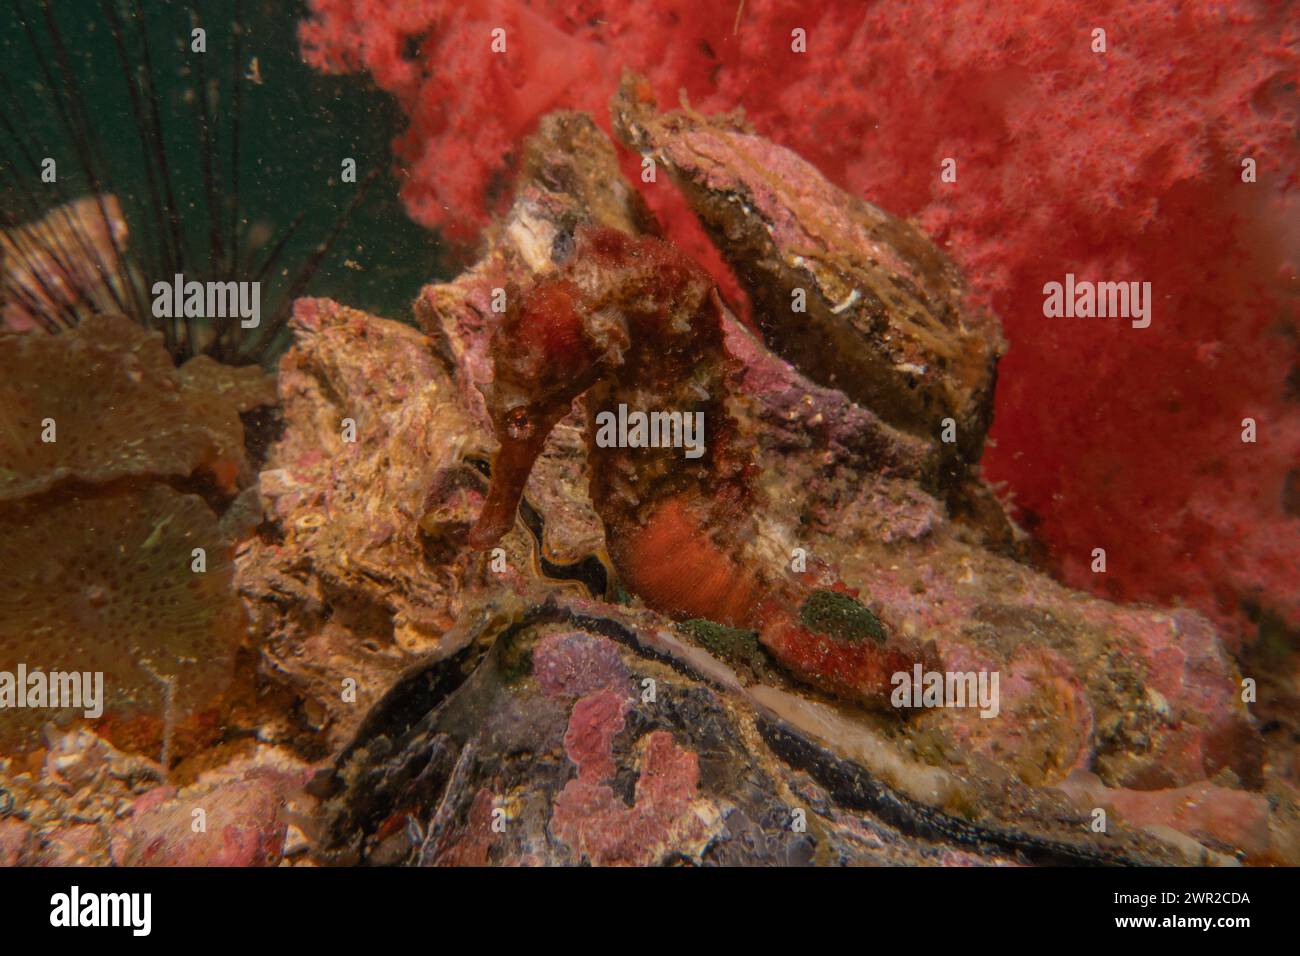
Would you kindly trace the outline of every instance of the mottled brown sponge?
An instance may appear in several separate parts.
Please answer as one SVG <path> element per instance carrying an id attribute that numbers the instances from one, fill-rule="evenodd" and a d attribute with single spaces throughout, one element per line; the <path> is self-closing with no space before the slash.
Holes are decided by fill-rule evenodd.
<path id="1" fill-rule="evenodd" d="M 21 662 L 29 670 L 103 672 L 104 715 L 115 718 L 142 715 L 166 719 L 167 683 L 172 683 L 172 719 L 181 720 L 218 696 L 230 678 L 234 653 L 246 630 L 244 611 L 233 589 L 229 543 L 221 535 L 216 517 L 202 499 L 157 483 L 144 488 L 123 488 L 54 502 L 45 497 L 0 505 L 0 671 L 14 673 Z M 6 709 L 0 722 L 0 750 L 24 749 L 34 744 L 41 725 L 53 719 L 83 715 L 73 710 Z M 195 571 L 195 548 L 203 548 L 206 570 Z"/>
<path id="2" fill-rule="evenodd" d="M 70 480 L 99 484 L 130 476 L 187 477 L 199 469 L 212 473 L 223 487 L 230 489 L 244 462 L 243 428 L 237 413 L 275 400 L 272 381 L 257 368 L 231 368 L 206 359 L 193 360 L 177 371 L 157 335 L 120 316 L 92 316 L 70 331 L 56 335 L 0 333 L 0 501 L 13 500 L 47 490 Z"/>

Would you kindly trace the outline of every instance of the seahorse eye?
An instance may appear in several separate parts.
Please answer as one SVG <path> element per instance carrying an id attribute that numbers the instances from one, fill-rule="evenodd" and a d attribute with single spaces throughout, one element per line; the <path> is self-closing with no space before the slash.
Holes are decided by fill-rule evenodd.
<path id="1" fill-rule="evenodd" d="M 526 406 L 519 405 L 515 407 L 508 412 L 505 419 L 508 434 L 511 439 L 520 440 L 530 437 L 533 429 L 533 424 Z"/>

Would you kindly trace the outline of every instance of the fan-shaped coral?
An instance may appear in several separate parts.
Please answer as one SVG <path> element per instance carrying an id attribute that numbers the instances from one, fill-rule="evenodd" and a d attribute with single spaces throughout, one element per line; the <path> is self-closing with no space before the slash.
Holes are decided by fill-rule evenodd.
<path id="1" fill-rule="evenodd" d="M 122 280 L 125 274 L 120 251 L 126 249 L 127 231 L 118 200 L 114 195 L 86 196 L 58 206 L 34 222 L 0 231 L 0 328 L 26 330 L 60 323 L 73 324 L 82 311 L 110 313 L 126 294 Z"/>

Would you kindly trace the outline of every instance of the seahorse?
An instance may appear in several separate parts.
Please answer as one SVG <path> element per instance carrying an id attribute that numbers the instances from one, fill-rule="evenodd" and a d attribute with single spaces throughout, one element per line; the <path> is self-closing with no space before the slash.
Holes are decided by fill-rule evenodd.
<path id="1" fill-rule="evenodd" d="M 590 496 L 605 529 L 608 554 L 623 584 L 652 608 L 677 620 L 700 618 L 755 633 L 774 659 L 793 676 L 830 694 L 873 706 L 885 706 L 901 672 L 910 678 L 917 662 L 929 670 L 938 665 L 932 647 L 891 634 L 820 561 L 798 573 L 761 530 L 752 439 L 745 438 L 728 408 L 740 364 L 723 345 L 723 305 L 708 273 L 665 240 L 594 225 L 578 228 L 570 257 L 509 304 L 489 343 L 495 379 L 482 389 L 500 448 L 495 457 L 486 501 L 468 540 L 473 548 L 490 549 L 513 525 L 524 485 L 547 437 L 579 396 L 586 396 Z M 689 458 L 680 447 L 610 447 L 598 440 L 597 416 L 619 408 L 703 415 L 703 453 Z"/>

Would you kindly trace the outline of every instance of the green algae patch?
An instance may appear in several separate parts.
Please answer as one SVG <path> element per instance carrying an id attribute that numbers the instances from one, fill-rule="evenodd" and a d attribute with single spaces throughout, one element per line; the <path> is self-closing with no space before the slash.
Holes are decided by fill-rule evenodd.
<path id="1" fill-rule="evenodd" d="M 858 641 L 869 638 L 882 643 L 886 640 L 883 625 L 870 610 L 848 595 L 838 592 L 820 589 L 813 592 L 800 607 L 800 619 L 804 626 L 816 633 L 846 641 Z"/>
<path id="2" fill-rule="evenodd" d="M 759 642 L 757 631 L 729 627 L 707 619 L 697 618 L 679 622 L 676 627 L 694 642 L 730 664 L 743 666 L 756 673 L 763 673 L 768 668 L 768 657 Z"/>
<path id="3" fill-rule="evenodd" d="M 501 644 L 500 655 L 498 659 L 498 669 L 503 683 L 508 686 L 513 686 L 532 676 L 534 668 L 533 652 L 535 641 L 528 628 L 512 635 L 506 635 Z"/>

